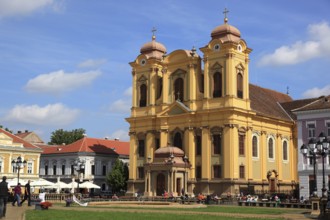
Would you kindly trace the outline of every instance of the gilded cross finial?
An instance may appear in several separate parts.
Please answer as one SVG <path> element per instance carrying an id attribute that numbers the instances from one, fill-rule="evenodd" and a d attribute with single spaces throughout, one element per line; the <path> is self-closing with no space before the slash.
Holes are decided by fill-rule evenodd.
<path id="1" fill-rule="evenodd" d="M 155 33 L 157 30 L 154 26 L 152 30 L 151 30 L 153 34 L 152 36 L 152 40 L 155 40 L 156 36 L 155 37 Z"/>
<path id="2" fill-rule="evenodd" d="M 228 22 L 227 13 L 229 13 L 229 12 L 226 7 L 223 13 L 225 15 L 224 22 L 227 23 Z"/>

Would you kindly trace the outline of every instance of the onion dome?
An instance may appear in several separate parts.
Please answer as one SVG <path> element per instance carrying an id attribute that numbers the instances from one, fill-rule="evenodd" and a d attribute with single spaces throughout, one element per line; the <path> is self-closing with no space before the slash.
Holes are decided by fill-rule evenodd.
<path id="1" fill-rule="evenodd" d="M 164 45 L 158 42 L 156 42 L 156 38 L 154 34 L 152 37 L 152 41 L 145 44 L 141 47 L 140 52 L 140 53 L 145 55 L 149 58 L 155 58 L 162 59 L 163 54 L 167 53 L 166 52 L 166 49 Z"/>
<path id="2" fill-rule="evenodd" d="M 219 39 L 223 41 L 224 42 L 230 41 L 232 42 L 236 42 L 240 40 L 240 35 L 241 37 L 240 31 L 235 27 L 228 24 L 228 19 L 225 15 L 224 22 L 225 23 L 219 26 L 218 26 L 212 30 L 211 35 L 212 39 Z"/>

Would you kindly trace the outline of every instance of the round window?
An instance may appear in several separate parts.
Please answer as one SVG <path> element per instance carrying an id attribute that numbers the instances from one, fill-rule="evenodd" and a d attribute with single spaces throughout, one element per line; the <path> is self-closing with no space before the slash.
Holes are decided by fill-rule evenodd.
<path id="1" fill-rule="evenodd" d="M 242 52 L 242 46 L 240 44 L 237 46 L 237 50 L 240 52 Z"/>
<path id="2" fill-rule="evenodd" d="M 143 58 L 140 62 L 140 63 L 143 67 L 146 63 L 146 60 L 144 59 Z"/>
<path id="3" fill-rule="evenodd" d="M 215 44 L 214 46 L 214 50 L 217 51 L 221 50 L 220 49 L 220 45 L 219 44 Z"/>

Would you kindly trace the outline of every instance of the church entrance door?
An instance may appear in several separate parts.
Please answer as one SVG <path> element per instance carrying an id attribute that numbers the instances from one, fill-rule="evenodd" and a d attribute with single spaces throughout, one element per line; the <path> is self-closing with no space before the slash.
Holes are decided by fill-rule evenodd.
<path id="1" fill-rule="evenodd" d="M 157 196 L 162 196 L 164 192 L 165 188 L 165 175 L 161 173 L 157 175 L 157 188 L 156 190 Z"/>

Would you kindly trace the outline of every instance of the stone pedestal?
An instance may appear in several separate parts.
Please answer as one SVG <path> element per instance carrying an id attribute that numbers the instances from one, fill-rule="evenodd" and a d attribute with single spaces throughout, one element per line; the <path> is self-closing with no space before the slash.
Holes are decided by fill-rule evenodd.
<path id="1" fill-rule="evenodd" d="M 318 197 L 312 197 L 311 200 L 312 209 L 311 214 L 313 216 L 319 216 L 320 214 L 320 198 Z"/>

